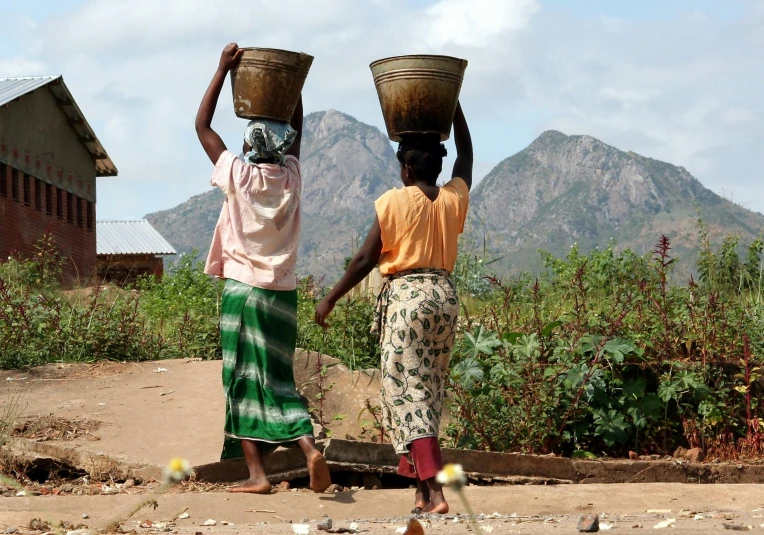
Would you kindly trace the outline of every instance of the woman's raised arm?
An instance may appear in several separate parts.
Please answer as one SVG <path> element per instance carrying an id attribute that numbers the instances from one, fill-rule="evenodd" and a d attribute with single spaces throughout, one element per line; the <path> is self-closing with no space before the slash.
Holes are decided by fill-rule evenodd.
<path id="1" fill-rule="evenodd" d="M 470 190 L 472 183 L 473 161 L 473 150 L 470 132 L 459 101 L 458 101 L 453 123 L 454 139 L 457 155 L 453 170 L 452 177 L 459 177 L 463 179 Z"/>

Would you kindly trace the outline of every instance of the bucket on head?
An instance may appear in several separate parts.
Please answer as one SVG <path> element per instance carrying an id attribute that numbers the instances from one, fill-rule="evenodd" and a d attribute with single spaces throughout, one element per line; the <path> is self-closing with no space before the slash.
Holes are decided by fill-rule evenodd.
<path id="1" fill-rule="evenodd" d="M 400 141 L 403 135 L 425 133 L 438 134 L 442 142 L 449 138 L 467 61 L 462 59 L 447 56 L 431 55 L 410 55 L 393 57 L 379 60 L 370 64 L 389 137 L 392 141 Z"/>
<path id="2" fill-rule="evenodd" d="M 275 49 L 257 48 L 243 48 L 244 51 L 237 66 L 231 71 L 234 111 L 238 117 L 247 119 L 264 118 L 290 122 L 314 57 L 307 54 Z"/>

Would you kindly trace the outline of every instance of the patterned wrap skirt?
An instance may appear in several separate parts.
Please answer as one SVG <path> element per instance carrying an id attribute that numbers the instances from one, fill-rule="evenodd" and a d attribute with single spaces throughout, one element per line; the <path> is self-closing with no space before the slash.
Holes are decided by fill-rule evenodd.
<path id="1" fill-rule="evenodd" d="M 381 345 L 382 409 L 385 428 L 398 454 L 405 455 L 409 454 L 409 444 L 414 440 L 427 437 L 438 437 L 451 350 L 454 343 L 459 304 L 454 284 L 445 270 L 416 269 L 399 272 L 386 277 L 378 298 L 375 330 L 379 332 Z"/>
<path id="2" fill-rule="evenodd" d="M 221 459 L 242 457 L 241 439 L 258 441 L 264 451 L 295 441 L 304 436 L 312 436 L 313 430 L 310 417 L 297 392 L 293 371 L 293 363 L 297 334 L 297 292 L 260 289 L 227 278 L 222 298 L 220 330 L 223 359 L 222 376 L 226 399 L 225 438 Z"/>

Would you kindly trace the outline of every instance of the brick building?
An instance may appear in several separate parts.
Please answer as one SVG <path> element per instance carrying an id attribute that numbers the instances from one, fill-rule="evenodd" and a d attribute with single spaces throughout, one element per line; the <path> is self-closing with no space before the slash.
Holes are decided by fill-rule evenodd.
<path id="1" fill-rule="evenodd" d="M 96 269 L 96 176 L 117 176 L 117 169 L 96 137 L 60 76 L 22 78 L 0 78 L 0 260 L 14 254 L 28 255 L 33 252 L 33 245 L 46 233 L 51 233 L 56 246 L 65 259 L 64 274 L 68 282 L 90 277 Z"/>

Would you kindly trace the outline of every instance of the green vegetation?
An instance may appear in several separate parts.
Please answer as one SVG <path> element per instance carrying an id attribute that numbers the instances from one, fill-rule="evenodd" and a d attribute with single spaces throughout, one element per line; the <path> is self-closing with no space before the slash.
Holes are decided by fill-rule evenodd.
<path id="1" fill-rule="evenodd" d="M 759 406 L 762 390 L 760 366 L 764 355 L 764 315 L 761 240 L 754 241 L 747 249 L 744 261 L 737 257 L 738 242 L 732 237 L 713 250 L 701 223 L 702 244 L 699 282 L 691 278 L 684 284 L 669 284 L 675 265 L 668 238 L 662 237 L 653 254 L 640 258 L 628 250 L 616 255 L 611 247 L 582 256 L 575 246 L 564 260 L 543 253 L 548 272 L 538 279 L 522 278 L 496 283 L 496 291 L 489 298 L 465 307 L 464 335 L 453 354 L 451 381 L 454 422 L 446 432 L 453 446 L 499 451 L 560 452 L 570 455 L 609 454 L 622 456 L 631 449 L 641 453 L 671 453 L 678 446 L 702 447 L 708 454 L 724 458 L 759 455 L 764 447 L 764 410 Z"/>
<path id="2" fill-rule="evenodd" d="M 454 419 L 444 434 L 451 445 L 465 448 L 588 456 L 605 454 L 621 456 L 632 450 L 642 453 L 670 453 L 678 446 L 700 447 L 719 459 L 760 456 L 764 447 L 764 379 L 761 368 L 764 351 L 764 284 L 761 239 L 744 245 L 732 236 L 713 246 L 704 223 L 700 222 L 700 254 L 697 266 L 686 266 L 673 257 L 670 239 L 662 237 L 651 255 L 639 256 L 627 250 L 616 254 L 613 246 L 584 255 L 575 246 L 564 259 L 541 252 L 545 272 L 537 278 L 526 275 L 503 280 L 490 276 L 494 260 L 473 246 L 460 255 L 454 275 L 462 299 L 461 332 L 453 353 L 449 396 Z M 0 368 L 28 367 L 57 361 L 142 360 L 186 357 L 219 358 L 218 319 L 222 283 L 204 275 L 201 264 L 184 255 L 162 279 L 143 278 L 131 289 L 105 285 L 64 291 L 58 284 L 62 263 L 50 238 L 45 238 L 30 259 L 10 259 L 0 265 Z M 380 356 L 376 339 L 370 332 L 374 308 L 373 297 L 362 295 L 339 302 L 326 332 L 313 323 L 314 308 L 324 291 L 310 276 L 299 283 L 298 346 L 337 357 L 352 369 L 376 368 Z M 679 272 L 697 272 L 684 281 Z"/>
<path id="3" fill-rule="evenodd" d="M 59 286 L 62 261 L 51 238 L 47 235 L 37 246 L 36 253 L 29 259 L 10 258 L 0 266 L 0 368 L 21 368 L 62 361 L 89 362 L 100 360 L 134 361 L 186 357 L 219 358 L 217 307 L 222 285 L 203 274 L 201 265 L 193 263 L 189 257 L 183 257 L 160 282 L 150 278 L 140 280 L 135 289 L 121 289 L 111 285 L 65 290 Z"/>

